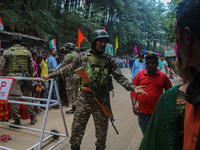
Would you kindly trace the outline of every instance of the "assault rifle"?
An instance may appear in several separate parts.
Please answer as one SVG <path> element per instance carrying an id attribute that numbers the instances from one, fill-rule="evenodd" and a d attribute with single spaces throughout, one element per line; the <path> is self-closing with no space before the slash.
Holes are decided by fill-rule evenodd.
<path id="1" fill-rule="evenodd" d="M 85 82 L 89 84 L 89 87 L 82 87 L 83 92 L 84 91 L 88 91 L 92 93 L 94 97 L 94 99 L 98 104 L 102 110 L 105 116 L 108 117 L 111 123 L 117 134 L 119 134 L 119 133 L 115 126 L 113 122 L 114 120 L 113 116 L 110 110 L 106 104 L 105 106 L 103 102 L 102 104 L 98 99 L 99 95 L 98 97 L 97 89 L 94 84 L 89 77 L 85 71 L 83 67 L 81 67 L 75 70 L 76 74 L 78 74 Z"/>

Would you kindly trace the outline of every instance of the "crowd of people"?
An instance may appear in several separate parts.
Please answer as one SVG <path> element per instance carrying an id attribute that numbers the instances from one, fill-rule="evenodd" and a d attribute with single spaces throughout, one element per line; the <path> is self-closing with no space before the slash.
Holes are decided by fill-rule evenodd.
<path id="1" fill-rule="evenodd" d="M 143 51 L 140 51 L 137 56 L 131 55 L 132 56 L 128 59 L 123 59 L 119 57 L 114 58 L 120 67 L 121 68 L 130 68 L 131 72 L 132 80 L 133 80 L 138 72 L 143 70 L 145 67 L 145 59 L 144 59 L 146 56 Z M 166 59 L 164 56 L 164 54 L 160 54 L 158 57 L 158 64 L 157 68 L 162 72 L 168 75 L 170 79 L 173 79 L 173 75 L 175 75 L 175 74 L 170 64 L 171 62 L 169 58 Z"/>
<path id="2" fill-rule="evenodd" d="M 110 101 L 110 92 L 112 89 L 112 80 L 111 76 L 130 93 L 130 98 L 132 102 L 133 113 L 138 116 L 138 123 L 143 134 L 143 138 L 139 150 L 200 150 L 200 67 L 200 63 L 199 59 L 200 55 L 199 49 L 200 43 L 200 32 L 199 28 L 200 24 L 200 14 L 198 13 L 200 6 L 200 0 L 183 0 L 176 9 L 177 15 L 177 22 L 175 30 L 175 38 L 178 48 L 178 55 L 176 67 L 178 68 L 180 78 L 182 78 L 183 84 L 172 87 L 172 85 L 169 78 L 173 78 L 173 72 L 167 61 L 165 60 L 163 55 L 158 56 L 154 54 L 149 54 L 145 56 L 143 52 L 138 53 L 138 58 L 131 57 L 130 59 L 118 59 L 104 53 L 107 44 L 109 40 L 109 34 L 104 30 L 96 30 L 92 33 L 91 44 L 91 49 L 79 54 L 74 51 L 74 44 L 70 43 L 66 43 L 60 50 L 60 55 L 56 57 L 57 52 L 56 49 L 49 49 L 49 57 L 47 60 L 48 52 L 44 51 L 41 56 L 33 52 L 31 54 L 25 47 L 21 46 L 19 39 L 12 39 L 13 45 L 10 49 L 5 50 L 1 59 L 0 70 L 0 75 L 7 76 L 24 76 L 43 77 L 45 81 L 36 83 L 33 90 L 28 86 L 23 86 L 31 83 L 19 81 L 23 95 L 28 96 L 47 98 L 49 86 L 48 79 L 52 78 L 56 78 L 58 87 L 62 87 L 59 93 L 64 106 L 72 105 L 72 109 L 65 113 L 74 113 L 70 142 L 72 150 L 80 150 L 83 137 L 90 116 L 92 115 L 94 120 L 96 141 L 96 150 L 102 150 L 106 149 L 106 141 L 108 126 L 108 117 L 112 116 Z M 0 116 L 1 121 L 5 120 L 9 120 L 10 111 L 15 122 L 12 124 L 21 125 L 19 109 L 18 105 L 0 102 L 0 111 L 5 110 L 4 117 Z M 25 105 L 25 109 L 30 117 L 31 124 L 35 124 L 37 121 L 35 114 L 41 113 L 40 108 Z M 87 77 L 81 79 L 74 73 L 81 67 L 91 80 L 90 82 L 86 82 Z M 132 83 L 123 75 L 120 68 L 130 68 Z M 98 103 L 93 99 L 99 99 L 101 106 L 106 106 L 107 110 L 102 110 Z M 58 99 L 54 88 L 52 94 L 52 99 Z M 37 89 L 38 84 L 42 90 Z M 54 106 L 55 110 L 60 106 Z"/>
<path id="3" fill-rule="evenodd" d="M 178 48 L 177 53 L 178 57 L 176 66 L 177 66 L 179 72 L 179 76 L 182 78 L 183 84 L 175 86 L 171 88 L 162 94 L 159 99 L 150 118 L 148 125 L 144 133 L 143 132 L 144 136 L 139 149 L 142 150 L 199 150 L 200 148 L 200 81 L 200 63 L 199 59 L 200 53 L 199 49 L 200 43 L 200 32 L 199 28 L 200 24 L 199 19 L 200 19 L 200 15 L 198 11 L 200 7 L 200 0 L 183 0 L 176 9 L 177 17 L 177 21 L 175 31 L 175 40 L 177 44 Z M 161 59 L 162 68 L 168 64 L 164 61 L 162 57 Z M 139 94 L 138 96 L 139 109 L 144 102 L 142 99 L 141 105 L 139 99 Z M 146 61 L 146 69 L 148 72 L 148 65 Z M 138 114 L 139 125 L 141 126 L 139 116 Z M 136 82 L 138 78 L 134 78 L 134 82 Z M 169 69 L 170 73 L 172 74 L 174 72 Z M 146 78 L 139 80 L 140 83 Z M 145 104 L 149 102 L 146 98 Z M 133 107 L 136 105 L 133 101 Z M 141 75 L 141 72 L 137 73 Z M 140 109 L 139 112 L 140 115 Z"/>
<path id="4" fill-rule="evenodd" d="M 59 56 L 56 49 L 51 49 L 48 51 L 43 51 L 41 55 L 33 51 L 31 52 L 27 49 L 21 45 L 21 36 L 14 36 L 11 40 L 12 46 L 4 51 L 1 58 L 0 71 L 0 75 L 3 76 L 15 77 L 15 76 L 40 78 L 43 76 L 47 75 L 55 70 L 61 66 L 66 65 L 79 53 L 74 49 L 75 45 L 71 43 L 67 43 L 59 49 Z M 14 120 L 13 125 L 21 125 L 20 119 L 26 119 L 30 118 L 31 124 L 35 124 L 37 121 L 37 116 L 42 112 L 44 107 L 34 106 L 19 104 L 9 104 L 5 102 L 0 102 L 0 121 L 8 121 L 12 118 Z M 75 111 L 74 106 L 75 108 L 75 102 L 77 98 L 78 88 L 79 85 L 77 76 L 70 76 L 70 78 L 64 78 L 56 79 L 58 88 L 62 87 L 62 90 L 59 90 L 62 103 L 65 106 L 72 106 L 72 110 L 66 112 L 66 113 L 73 114 Z M 20 88 L 24 96 L 34 97 L 38 99 L 33 102 L 41 105 L 47 103 L 43 101 L 37 101 L 41 98 L 47 99 L 49 94 L 49 85 L 50 87 L 49 81 L 19 81 Z M 51 98 L 54 100 L 58 100 L 55 90 L 55 88 L 53 88 L 52 94 Z M 24 101 L 32 102 L 33 101 L 24 98 Z M 20 97 L 19 99 L 16 98 L 12 100 L 16 100 L 23 101 Z M 55 109 L 59 108 L 59 105 L 53 107 Z M 10 127 L 20 128 L 12 125 Z"/>

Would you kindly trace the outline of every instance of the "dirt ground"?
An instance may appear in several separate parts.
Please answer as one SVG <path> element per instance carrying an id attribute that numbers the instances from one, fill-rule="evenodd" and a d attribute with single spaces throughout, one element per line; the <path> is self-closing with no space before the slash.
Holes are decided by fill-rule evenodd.
<path id="1" fill-rule="evenodd" d="M 134 115 L 132 111 L 132 106 L 130 98 L 130 92 L 128 92 L 122 87 L 114 81 L 114 96 L 111 100 L 112 110 L 114 114 L 116 121 L 114 122 L 119 132 L 119 135 L 116 134 L 113 128 L 110 123 L 109 126 L 107 140 L 107 150 L 138 150 L 142 138 L 142 134 L 138 125 L 137 116 Z M 17 129 L 11 128 L 6 125 L 0 124 L 0 135 L 5 134 L 9 134 L 13 138 L 7 142 L 0 142 L 0 146 L 7 147 L 17 150 L 25 150 L 40 141 L 40 132 L 24 129 Z M 50 109 L 48 113 L 45 131 L 50 131 L 53 129 L 57 129 L 60 133 L 65 134 L 65 132 L 60 110 Z M 93 121 L 91 116 L 90 117 L 82 143 L 81 150 L 95 150 L 95 130 Z M 30 125 L 30 120 L 21 120 L 22 125 L 33 128 L 39 129 L 41 130 L 42 128 L 44 117 L 45 112 L 42 112 L 38 117 L 38 122 L 34 125 Z M 69 134 L 70 136 L 71 130 L 71 126 L 73 118 L 73 115 L 66 114 L 65 111 L 70 109 L 70 107 L 64 107 L 63 109 Z M 61 136 L 57 141 L 52 138 L 43 143 L 42 149 L 46 150 L 63 138 Z M 55 148 L 55 150 L 70 150 L 69 137 L 67 139 Z M 129 69 L 122 69 L 123 74 L 130 79 L 131 77 L 131 73 Z M 176 85 L 182 83 L 179 77 L 175 77 L 173 80 L 171 79 L 173 85 Z M 51 135 L 45 133 L 44 137 Z M 9 122 L 13 122 L 12 120 Z"/>

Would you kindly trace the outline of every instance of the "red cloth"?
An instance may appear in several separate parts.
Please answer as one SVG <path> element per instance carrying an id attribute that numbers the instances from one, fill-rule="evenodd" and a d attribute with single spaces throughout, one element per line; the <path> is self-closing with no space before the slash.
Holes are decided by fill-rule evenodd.
<path id="1" fill-rule="evenodd" d="M 200 130 L 200 106 L 194 107 L 193 106 L 193 105 L 187 102 L 186 103 L 185 115 L 184 126 L 184 141 L 183 150 L 195 150 L 196 142 L 197 142 Z"/>
<path id="2" fill-rule="evenodd" d="M 25 104 L 18 104 L 20 113 L 20 119 L 29 119 L 30 117 L 28 114 L 28 113 L 24 105 Z M 23 101 L 20 97 L 18 100 L 19 101 Z M 34 117 L 38 116 L 36 114 L 35 113 Z"/>
<path id="3" fill-rule="evenodd" d="M 11 113 L 9 105 L 7 102 L 0 102 L 0 121 L 8 121 L 11 117 Z"/>
<path id="4" fill-rule="evenodd" d="M 27 112 L 25 107 L 24 104 L 18 104 L 19 106 L 20 115 L 20 119 L 29 119 L 30 117 Z M 20 97 L 18 100 L 19 101 L 23 101 Z"/>
<path id="5" fill-rule="evenodd" d="M 165 91 L 172 87 L 172 85 L 167 75 L 158 70 L 156 74 L 152 75 L 148 74 L 145 69 L 144 69 L 137 74 L 134 79 L 133 84 L 137 86 L 141 85 L 145 85 L 147 86 L 142 89 L 148 94 L 141 94 L 137 95 L 137 94 L 131 91 L 130 95 L 132 99 L 133 98 L 137 98 L 138 99 L 139 107 L 140 112 L 146 114 L 152 114 L 156 104 L 160 96 L 163 92 L 163 88 Z"/>

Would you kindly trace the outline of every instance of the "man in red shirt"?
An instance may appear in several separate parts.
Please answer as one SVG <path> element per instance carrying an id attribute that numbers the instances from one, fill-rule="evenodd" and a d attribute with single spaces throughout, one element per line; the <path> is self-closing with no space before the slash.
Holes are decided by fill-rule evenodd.
<path id="1" fill-rule="evenodd" d="M 163 92 L 163 88 L 165 91 L 172 87 L 172 85 L 168 77 L 165 73 L 163 73 L 157 69 L 158 63 L 158 59 L 157 55 L 153 54 L 150 54 L 146 56 L 145 61 L 146 68 L 138 73 L 135 77 L 133 82 L 135 86 L 141 85 L 145 85 L 147 86 L 142 89 L 148 93 L 144 95 L 140 94 L 138 94 L 138 95 L 133 92 L 131 92 L 131 98 L 133 107 L 133 111 L 135 115 L 138 115 L 138 122 L 143 134 L 144 134 L 151 116 L 154 110 L 156 104 L 160 96 Z M 138 103 L 140 105 L 137 105 L 137 101 Z"/>

